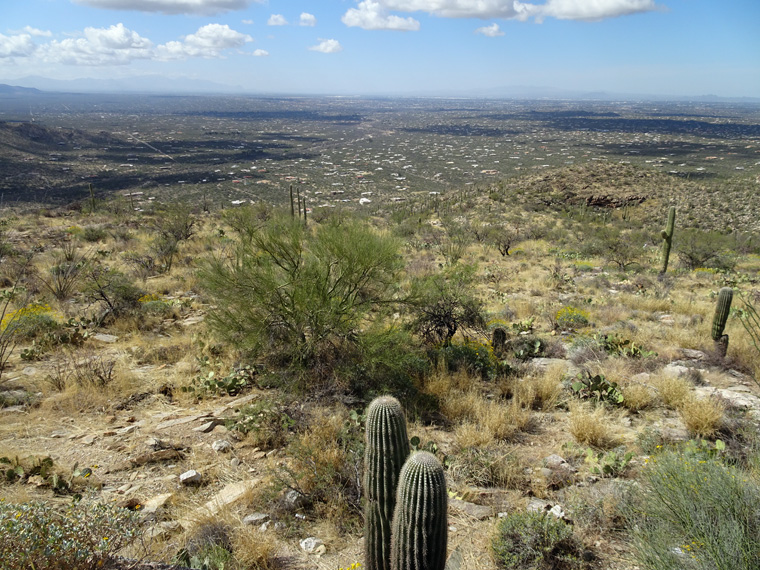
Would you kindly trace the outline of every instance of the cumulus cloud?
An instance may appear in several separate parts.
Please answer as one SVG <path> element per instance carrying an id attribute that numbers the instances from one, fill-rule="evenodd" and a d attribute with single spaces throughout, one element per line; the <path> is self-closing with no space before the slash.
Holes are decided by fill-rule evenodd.
<path id="1" fill-rule="evenodd" d="M 250 19 L 245 19 L 240 21 L 246 25 L 253 25 L 254 21 Z"/>
<path id="2" fill-rule="evenodd" d="M 260 2 L 264 0 L 72 0 L 76 3 L 86 5 L 97 8 L 147 12 L 157 12 L 167 14 L 188 14 L 209 16 L 230 11 L 242 10 L 253 2 Z"/>
<path id="3" fill-rule="evenodd" d="M 153 56 L 153 45 L 151 41 L 143 37 L 119 23 L 108 28 L 100 28 L 86 27 L 81 38 L 68 38 L 61 41 L 52 41 L 40 47 L 42 54 L 42 59 L 47 62 L 71 65 L 87 65 L 91 66 L 114 65 L 125 65 L 136 59 L 147 59 Z"/>
<path id="4" fill-rule="evenodd" d="M 504 32 L 500 28 L 500 27 L 496 22 L 491 25 L 478 28 L 474 32 L 489 37 L 494 37 L 505 36 Z"/>
<path id="5" fill-rule="evenodd" d="M 0 58 L 4 58 L 27 57 L 31 55 L 36 51 L 37 47 L 29 34 L 23 34 L 8 36 L 0 34 Z"/>
<path id="6" fill-rule="evenodd" d="M 257 57 L 265 57 L 270 55 L 269 52 L 263 49 L 258 49 L 254 50 L 253 55 Z"/>
<path id="7" fill-rule="evenodd" d="M 304 12 L 300 14 L 299 25 L 303 26 L 312 27 L 316 25 L 316 17 L 312 14 Z"/>
<path id="8" fill-rule="evenodd" d="M 350 8 L 343 16 L 341 20 L 346 26 L 353 27 L 359 27 L 368 30 L 383 30 L 416 31 L 420 29 L 420 23 L 412 17 L 404 18 L 392 14 L 388 14 L 387 5 L 394 3 L 387 1 L 383 2 L 372 0 L 364 0 L 359 3 L 357 8 Z M 409 9 L 408 11 L 417 11 Z"/>
<path id="9" fill-rule="evenodd" d="M 342 47 L 338 41 L 334 39 L 320 39 L 320 43 L 314 46 L 309 47 L 308 50 L 329 54 L 336 53 L 342 51 Z"/>
<path id="10" fill-rule="evenodd" d="M 413 21 L 419 29 L 419 23 L 412 19 L 387 14 L 392 11 L 405 13 L 422 12 L 435 16 L 448 18 L 513 19 L 524 21 L 532 17 L 539 21 L 547 17 L 560 19 L 593 21 L 661 9 L 653 0 L 548 0 L 542 4 L 512 0 L 358 0 L 357 8 L 351 8 L 343 15 L 343 21 L 346 25 L 361 27 L 367 29 L 413 29 L 403 27 L 404 23 L 410 25 Z"/>
<path id="11" fill-rule="evenodd" d="M 214 24 L 208 24 L 198 29 L 195 33 L 184 37 L 182 41 L 174 41 L 158 46 L 156 51 L 158 58 L 163 60 L 180 59 L 191 57 L 216 58 L 221 57 L 221 52 L 228 49 L 241 48 L 245 43 L 253 41 L 251 37 L 231 29 L 228 25 Z"/>
<path id="12" fill-rule="evenodd" d="M 30 26 L 26 26 L 23 28 L 23 32 L 31 36 L 42 37 L 52 37 L 52 32 L 47 30 L 42 30 L 34 28 Z"/>
<path id="13" fill-rule="evenodd" d="M 550 17 L 560 19 L 571 20 L 594 21 L 651 11 L 659 9 L 653 0 L 597 0 L 593 1 L 575 0 L 548 0 L 540 9 L 537 18 Z"/>
<path id="14" fill-rule="evenodd" d="M 283 15 L 279 14 L 272 14 L 268 20 L 267 25 L 272 26 L 284 26 L 288 24 L 287 20 Z"/>

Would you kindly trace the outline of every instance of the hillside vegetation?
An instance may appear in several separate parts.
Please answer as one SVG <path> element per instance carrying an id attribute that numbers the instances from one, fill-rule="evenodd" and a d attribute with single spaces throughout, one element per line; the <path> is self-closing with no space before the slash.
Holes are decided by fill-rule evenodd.
<path id="1" fill-rule="evenodd" d="M 760 375 L 760 235 L 748 181 L 723 187 L 671 177 L 633 165 L 600 161 L 552 168 L 515 177 L 363 208 L 300 208 L 300 196 L 286 205 L 248 204 L 226 209 L 178 199 L 144 200 L 137 209 L 124 197 L 89 195 L 65 207 L 3 209 L 0 239 L 0 308 L 0 497 L 0 553 L 30 558 L 2 558 L 0 568 L 70 568 L 127 567 L 127 558 L 212 569 L 345 568 L 363 561 L 364 412 L 374 396 L 393 395 L 404 405 L 412 448 L 432 452 L 444 466 L 448 495 L 448 546 L 451 568 L 685 568 L 755 568 L 760 518 L 750 507 L 760 494 L 758 379 Z M 671 205 L 676 214 L 667 272 L 662 273 L 663 236 Z M 719 291 L 734 291 L 724 327 L 713 323 Z M 50 524 L 52 539 L 34 537 L 34 521 Z"/>

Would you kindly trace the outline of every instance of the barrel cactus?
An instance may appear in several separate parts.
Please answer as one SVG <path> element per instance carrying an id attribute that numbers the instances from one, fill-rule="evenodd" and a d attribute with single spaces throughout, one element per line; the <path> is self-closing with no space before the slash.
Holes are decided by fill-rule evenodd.
<path id="1" fill-rule="evenodd" d="M 391 570 L 444 570 L 446 562 L 447 534 L 447 492 L 443 468 L 435 456 L 427 452 L 416 452 L 407 461 L 400 472 L 392 529 Z"/>
<path id="2" fill-rule="evenodd" d="M 725 356 L 728 345 L 728 335 L 723 334 L 729 314 L 733 296 L 733 290 L 729 287 L 724 287 L 719 290 L 718 298 L 712 324 L 712 338 L 720 355 Z"/>
<path id="3" fill-rule="evenodd" d="M 368 570 L 390 570 L 391 525 L 396 501 L 396 490 L 399 474 L 410 450 L 405 417 L 401 406 L 397 399 L 389 396 L 383 396 L 371 401 L 366 413 L 366 435 L 364 485 L 366 499 L 365 566 Z"/>
<path id="4" fill-rule="evenodd" d="M 669 261 L 669 257 L 672 244 L 672 239 L 674 230 L 676 209 L 673 205 L 668 209 L 668 220 L 666 228 L 662 232 L 663 243 L 662 254 L 662 267 L 660 273 L 663 274 L 667 271 Z"/>

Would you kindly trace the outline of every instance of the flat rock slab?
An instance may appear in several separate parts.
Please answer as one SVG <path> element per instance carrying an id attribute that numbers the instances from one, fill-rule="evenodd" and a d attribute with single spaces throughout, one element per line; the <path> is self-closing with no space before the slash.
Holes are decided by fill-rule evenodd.
<path id="1" fill-rule="evenodd" d="M 155 429 L 158 430 L 162 430 L 202 420 L 206 420 L 212 416 L 209 414 L 201 414 L 203 415 L 198 415 L 182 417 L 174 419 L 164 421 L 158 424 Z"/>
<path id="2" fill-rule="evenodd" d="M 457 499 L 449 499 L 449 506 L 453 509 L 479 520 L 484 520 L 493 516 L 494 512 L 493 508 L 487 506 L 483 506 Z"/>
<path id="3" fill-rule="evenodd" d="M 98 341 L 111 344 L 116 342 L 119 337 L 113 335 L 102 333 L 98 333 L 92 336 L 93 339 Z"/>
<path id="4" fill-rule="evenodd" d="M 233 504 L 242 499 L 260 483 L 261 479 L 257 478 L 228 484 L 216 494 L 213 498 L 208 501 L 197 511 L 197 515 L 184 518 L 179 521 L 183 528 L 189 528 L 195 520 L 200 520 L 206 517 L 215 515 L 227 506 Z"/>

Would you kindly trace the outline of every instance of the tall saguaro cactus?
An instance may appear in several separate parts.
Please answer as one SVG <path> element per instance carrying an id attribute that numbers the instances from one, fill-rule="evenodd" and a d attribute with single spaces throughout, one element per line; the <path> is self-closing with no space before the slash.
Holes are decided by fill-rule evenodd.
<path id="1" fill-rule="evenodd" d="M 427 452 L 416 452 L 407 461 L 400 472 L 392 529 L 391 570 L 444 570 L 446 562 L 447 534 L 447 493 L 443 468 L 435 456 Z"/>
<path id="2" fill-rule="evenodd" d="M 367 570 L 390 570 L 391 525 L 396 501 L 396 490 L 399 474 L 409 454 L 410 449 L 404 413 L 398 400 L 390 396 L 383 396 L 371 401 L 366 413 L 366 433 L 364 487 L 367 500 L 365 516 L 366 523 L 365 540 L 365 566 Z"/>
<path id="3" fill-rule="evenodd" d="M 661 233 L 663 239 L 662 258 L 662 267 L 660 273 L 663 274 L 667 271 L 669 261 L 669 257 L 672 244 L 672 239 L 674 230 L 676 210 L 675 206 L 671 206 L 668 211 L 668 220 L 666 228 Z"/>
<path id="4" fill-rule="evenodd" d="M 718 298 L 712 324 L 712 338 L 721 357 L 725 357 L 727 350 L 729 338 L 724 332 L 726 324 L 729 314 L 733 296 L 733 290 L 729 287 L 724 287 L 719 290 Z"/>

